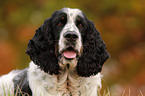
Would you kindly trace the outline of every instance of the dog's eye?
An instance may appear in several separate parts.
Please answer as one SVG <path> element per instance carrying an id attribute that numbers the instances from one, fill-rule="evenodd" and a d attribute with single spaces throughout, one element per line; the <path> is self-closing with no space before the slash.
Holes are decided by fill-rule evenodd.
<path id="1" fill-rule="evenodd" d="M 65 21 L 64 22 L 65 18 L 63 17 L 61 17 L 59 22 L 56 24 L 59 26 L 63 25 Z"/>
<path id="2" fill-rule="evenodd" d="M 63 25 L 62 24 L 62 22 L 61 21 L 56 24 L 59 26 Z"/>
<path id="3" fill-rule="evenodd" d="M 62 20 L 66 19 L 64 18 L 66 17 L 61 17 Z"/>
<path id="4" fill-rule="evenodd" d="M 77 22 L 77 26 L 80 28 L 84 27 L 82 26 L 84 25 L 80 22 Z"/>
<path id="5" fill-rule="evenodd" d="M 80 28 L 84 26 L 80 23 L 79 25 L 78 23 L 78 27 L 80 27 Z"/>
<path id="6" fill-rule="evenodd" d="M 79 19 L 81 18 L 77 19 L 76 24 L 79 28 L 82 28 L 83 26 L 81 19 Z"/>

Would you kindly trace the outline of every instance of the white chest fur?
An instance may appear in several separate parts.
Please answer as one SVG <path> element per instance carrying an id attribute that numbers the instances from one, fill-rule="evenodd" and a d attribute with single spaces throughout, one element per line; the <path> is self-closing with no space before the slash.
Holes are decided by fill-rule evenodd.
<path id="1" fill-rule="evenodd" d="M 62 71 L 60 75 L 50 75 L 46 73 L 39 69 L 37 65 L 36 65 L 32 62 L 31 61 L 28 71 L 29 71 L 28 74 L 29 84 L 31 89 L 33 93 L 33 96 L 97 96 L 97 91 L 98 87 L 101 87 L 101 75 L 99 74 L 95 75 L 97 76 L 85 77 L 79 77 L 76 73 L 75 71 L 70 71 L 67 69 Z"/>

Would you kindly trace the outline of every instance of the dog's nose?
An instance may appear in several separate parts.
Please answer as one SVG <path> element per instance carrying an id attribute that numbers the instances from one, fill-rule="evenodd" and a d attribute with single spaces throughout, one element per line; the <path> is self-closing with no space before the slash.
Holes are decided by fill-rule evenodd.
<path id="1" fill-rule="evenodd" d="M 73 41 L 73 42 L 77 40 L 78 38 L 78 34 L 74 32 L 66 32 L 64 35 L 65 39 L 68 41 Z"/>

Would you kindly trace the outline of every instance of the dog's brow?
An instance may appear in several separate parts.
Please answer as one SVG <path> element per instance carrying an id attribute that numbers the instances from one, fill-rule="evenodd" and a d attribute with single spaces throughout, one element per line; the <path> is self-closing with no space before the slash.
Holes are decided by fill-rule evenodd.
<path id="1" fill-rule="evenodd" d="M 79 16 L 84 17 L 81 10 L 77 9 L 64 8 L 61 10 L 66 13 L 68 16 L 73 17 Z"/>
<path id="2" fill-rule="evenodd" d="M 52 20 L 55 21 L 57 21 L 55 20 L 62 18 L 60 17 L 65 17 L 66 15 L 67 14 L 63 12 L 61 13 L 57 13 L 58 15 Z"/>

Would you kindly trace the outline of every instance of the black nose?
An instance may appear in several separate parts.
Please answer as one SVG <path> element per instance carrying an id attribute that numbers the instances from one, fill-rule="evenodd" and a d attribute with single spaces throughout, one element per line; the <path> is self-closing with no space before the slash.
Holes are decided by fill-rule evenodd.
<path id="1" fill-rule="evenodd" d="M 73 41 L 73 42 L 77 40 L 78 38 L 78 34 L 74 32 L 66 32 L 64 35 L 65 39 L 68 41 Z"/>

